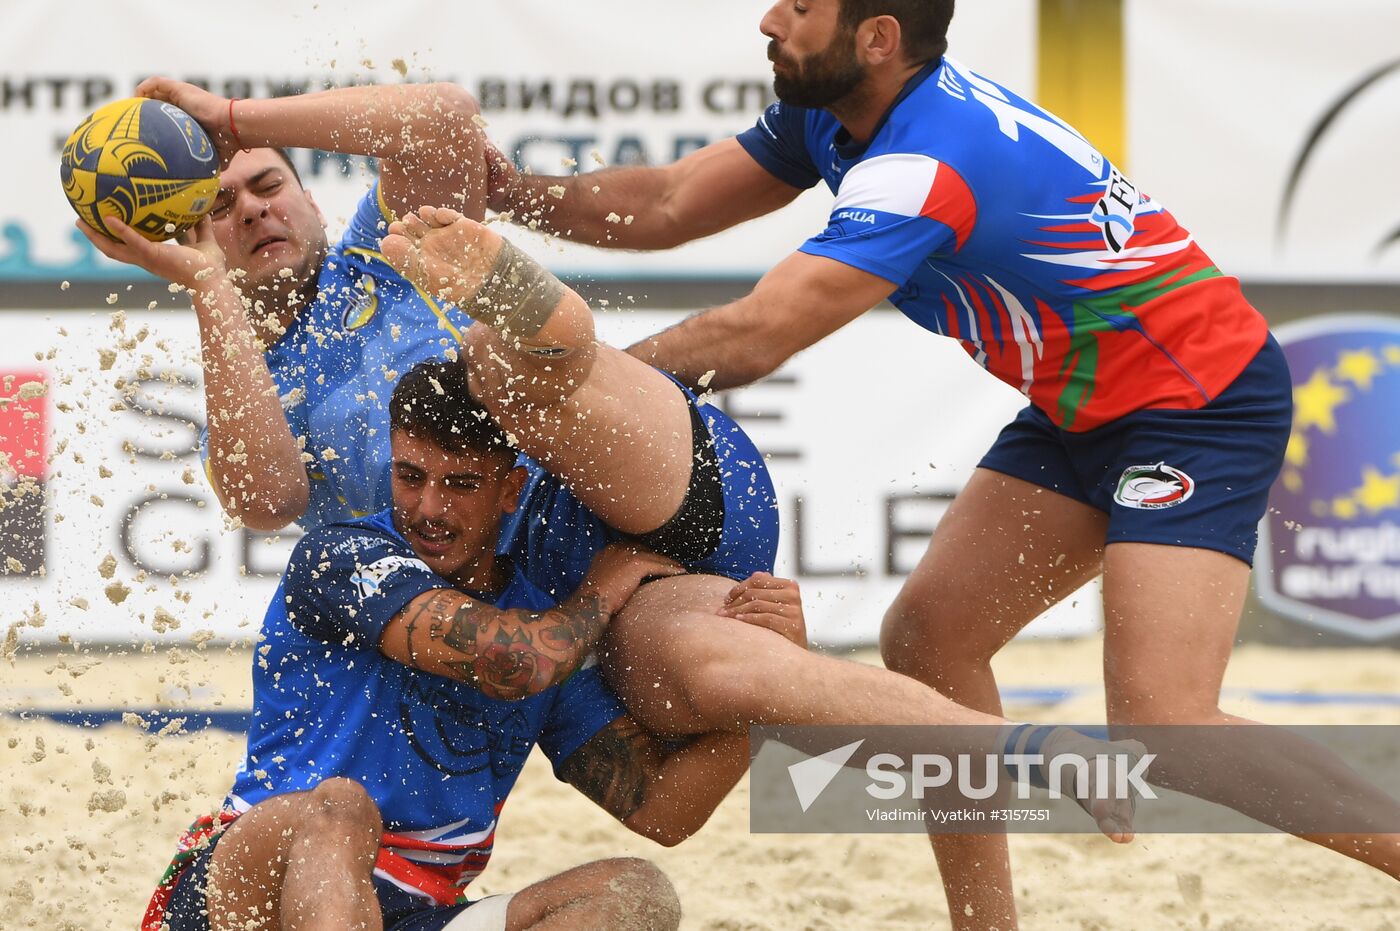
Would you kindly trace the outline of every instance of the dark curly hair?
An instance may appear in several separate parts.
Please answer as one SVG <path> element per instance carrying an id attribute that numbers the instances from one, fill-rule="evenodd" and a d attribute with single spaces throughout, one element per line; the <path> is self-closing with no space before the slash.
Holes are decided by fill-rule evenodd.
<path id="1" fill-rule="evenodd" d="M 467 373 L 460 363 L 434 359 L 418 363 L 400 378 L 393 391 L 390 402 L 390 431 L 405 430 L 415 437 L 427 439 L 449 452 L 480 451 L 515 451 L 515 447 L 483 407 L 470 396 Z"/>

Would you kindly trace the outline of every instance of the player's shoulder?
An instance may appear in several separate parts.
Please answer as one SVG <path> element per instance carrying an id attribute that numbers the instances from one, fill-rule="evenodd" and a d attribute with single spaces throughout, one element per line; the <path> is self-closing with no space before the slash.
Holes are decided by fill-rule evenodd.
<path id="1" fill-rule="evenodd" d="M 397 218 L 385 200 L 380 183 L 376 180 L 359 201 L 339 242 L 340 249 L 355 249 L 366 248 L 377 250 L 379 242 L 387 233 L 388 226 Z"/>
<path id="2" fill-rule="evenodd" d="M 354 565 L 366 556 L 397 552 L 410 549 L 405 541 L 393 527 L 388 509 L 379 513 L 349 520 L 335 521 L 312 528 L 300 538 L 295 546 L 288 567 L 344 562 Z"/>
<path id="3" fill-rule="evenodd" d="M 840 123 L 831 113 L 822 109 L 811 109 L 776 101 L 767 107 L 759 117 L 752 130 L 776 144 L 790 144 L 807 147 L 811 144 L 820 144 L 840 130 Z"/>
<path id="4" fill-rule="evenodd" d="M 890 154 L 910 154 L 945 160 L 958 157 L 974 145 L 975 124 L 983 119 L 985 109 L 975 104 L 973 74 L 950 59 L 945 58 L 913 77 L 905 93 L 892 109 L 885 125 L 867 150 L 866 158 L 871 159 Z"/>

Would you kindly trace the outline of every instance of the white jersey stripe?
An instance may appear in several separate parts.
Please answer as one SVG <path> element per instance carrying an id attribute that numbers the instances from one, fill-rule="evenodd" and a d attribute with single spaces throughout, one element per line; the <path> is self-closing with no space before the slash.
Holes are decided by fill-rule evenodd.
<path id="1" fill-rule="evenodd" d="M 842 180 L 832 210 L 833 214 L 849 209 L 872 210 L 909 217 L 919 216 L 930 194 L 939 166 L 939 161 L 925 155 L 906 153 L 899 153 L 874 157 L 855 165 Z"/>
<path id="2" fill-rule="evenodd" d="M 986 280 L 1000 294 L 1008 309 L 1010 315 L 1014 340 L 1018 345 L 1021 357 L 1022 375 L 1021 393 L 1028 397 L 1034 381 L 1034 361 L 1043 357 L 1043 344 L 1034 319 L 1018 298 L 990 276 L 986 276 Z"/>
<path id="3" fill-rule="evenodd" d="M 966 335 L 961 338 L 977 347 L 977 351 L 973 357 L 977 364 L 985 368 L 987 367 L 987 356 L 978 329 L 976 313 L 963 287 L 955 280 L 940 269 L 933 268 L 952 285 L 966 313 Z"/>

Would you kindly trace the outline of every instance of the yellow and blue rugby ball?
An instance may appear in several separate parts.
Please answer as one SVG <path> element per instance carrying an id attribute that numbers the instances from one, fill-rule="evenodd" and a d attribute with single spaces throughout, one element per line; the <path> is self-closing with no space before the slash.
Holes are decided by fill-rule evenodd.
<path id="1" fill-rule="evenodd" d="M 218 188 L 219 160 L 214 145 L 202 127 L 184 110 L 162 101 L 136 97 L 108 103 L 87 117 L 67 140 L 62 151 L 61 180 L 68 200 L 83 221 L 109 238 L 118 239 L 105 223 L 106 217 L 116 217 L 152 242 L 168 239 L 194 225 L 212 207 Z"/>

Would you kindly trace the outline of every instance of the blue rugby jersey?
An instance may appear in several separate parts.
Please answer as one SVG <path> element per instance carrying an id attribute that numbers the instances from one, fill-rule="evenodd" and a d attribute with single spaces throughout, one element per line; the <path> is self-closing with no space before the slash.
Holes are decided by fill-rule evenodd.
<path id="1" fill-rule="evenodd" d="M 363 519 L 316 528 L 299 541 L 264 620 L 253 668 L 254 703 L 246 755 L 225 805 L 238 813 L 274 795 L 309 789 L 330 777 L 349 777 L 363 785 L 379 807 L 387 832 L 376 874 L 402 892 L 404 900 L 384 905 L 405 908 L 452 900 L 485 867 L 491 853 L 497 817 L 530 752 L 537 742 L 556 767 L 625 710 L 591 663 L 560 685 L 516 702 L 496 700 L 467 685 L 389 660 L 377 647 L 389 621 L 421 593 L 454 586 L 428 569 L 394 527 L 387 511 Z M 558 603 L 517 573 L 495 601 L 496 607 L 544 610 Z"/>
<path id="2" fill-rule="evenodd" d="M 342 239 L 329 252 L 319 273 L 317 301 L 302 309 L 282 337 L 267 350 L 266 359 L 294 437 L 306 438 L 305 452 L 309 455 L 310 502 L 300 523 L 307 528 L 374 513 L 388 506 L 390 494 L 388 403 L 397 377 L 419 362 L 441 356 L 458 343 L 472 319 L 451 305 L 441 304 L 397 273 L 377 249 L 392 217 L 375 185 L 359 204 Z M 200 437 L 201 455 L 208 470 L 208 430 Z"/>

